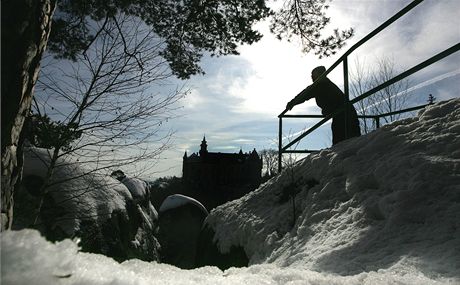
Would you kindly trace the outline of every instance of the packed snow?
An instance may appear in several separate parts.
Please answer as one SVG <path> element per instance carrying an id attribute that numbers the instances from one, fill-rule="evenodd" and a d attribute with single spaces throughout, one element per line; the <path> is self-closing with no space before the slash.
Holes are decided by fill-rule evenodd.
<path id="1" fill-rule="evenodd" d="M 370 284 L 460 284 L 460 98 L 428 106 L 416 117 L 392 123 L 368 135 L 349 140 L 310 156 L 242 198 L 225 204 L 213 210 L 205 221 L 216 231 L 215 241 L 222 252 L 229 251 L 232 246 L 243 246 L 251 264 L 244 268 L 233 268 L 223 271 L 211 266 L 188 270 L 182 270 L 169 265 L 130 260 L 119 264 L 106 256 L 79 252 L 76 242 L 66 240 L 53 244 L 42 238 L 37 231 L 30 230 L 2 232 L 2 284 L 175 284 Z M 295 189 L 295 217 L 291 198 L 285 191 Z"/>

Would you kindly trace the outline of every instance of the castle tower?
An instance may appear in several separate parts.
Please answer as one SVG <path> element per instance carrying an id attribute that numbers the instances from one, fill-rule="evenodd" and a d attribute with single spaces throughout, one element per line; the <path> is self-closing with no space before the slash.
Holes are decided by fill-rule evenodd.
<path id="1" fill-rule="evenodd" d="M 208 152 L 207 148 L 207 144 L 205 136 L 204 136 L 200 146 L 201 147 L 199 152 L 200 156 L 203 156 L 207 154 Z"/>

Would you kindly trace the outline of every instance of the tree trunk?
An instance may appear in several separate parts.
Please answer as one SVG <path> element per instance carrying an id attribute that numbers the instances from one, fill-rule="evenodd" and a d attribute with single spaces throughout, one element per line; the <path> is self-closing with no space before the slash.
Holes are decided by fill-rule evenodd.
<path id="1" fill-rule="evenodd" d="M 1 111 L 1 214 L 1 230 L 10 229 L 13 217 L 13 196 L 14 190 L 20 179 L 22 170 L 22 145 L 20 136 L 24 122 L 30 110 L 33 94 L 33 89 L 38 76 L 41 59 L 47 43 L 50 31 L 52 15 L 56 5 L 56 0 L 3 0 L 2 5 L 1 25 L 2 41 L 1 46 L 2 50 L 1 71 L 2 80 L 1 89 L 1 98 L 2 102 Z"/>

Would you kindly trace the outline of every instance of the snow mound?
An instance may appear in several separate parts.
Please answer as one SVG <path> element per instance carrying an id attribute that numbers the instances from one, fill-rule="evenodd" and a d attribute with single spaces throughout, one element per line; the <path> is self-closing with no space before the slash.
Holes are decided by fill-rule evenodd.
<path id="1" fill-rule="evenodd" d="M 228 252 L 232 246 L 240 246 L 244 248 L 251 264 L 270 263 L 281 267 L 298 268 L 344 275 L 353 275 L 371 271 L 388 270 L 402 274 L 423 274 L 432 278 L 443 277 L 460 278 L 460 99 L 454 99 L 425 108 L 417 117 L 392 123 L 368 135 L 346 141 L 331 148 L 309 156 L 253 192 L 240 199 L 225 204 L 212 211 L 206 222 L 216 233 L 214 239 L 223 253 Z M 295 187 L 295 217 L 292 200 L 283 198 Z"/>
<path id="2" fill-rule="evenodd" d="M 79 237 L 81 241 L 80 245 L 84 251 L 102 253 L 123 260 L 135 257 L 145 260 L 158 260 L 159 256 L 158 252 L 159 244 L 155 237 L 158 225 L 158 214 L 146 194 L 146 183 L 137 179 L 127 179 L 131 192 L 119 181 L 111 177 L 92 171 L 87 170 L 82 164 L 68 156 L 63 156 L 58 159 L 50 182 L 44 193 L 40 193 L 43 185 L 50 159 L 49 150 L 31 147 L 25 150 L 23 178 L 20 189 L 15 193 L 15 203 L 13 229 L 34 228 L 39 230 L 50 240 L 54 241 L 72 237 Z"/>
<path id="3" fill-rule="evenodd" d="M 99 224 L 103 223 L 112 216 L 112 212 L 125 211 L 126 202 L 133 199 L 127 188 L 118 181 L 108 176 L 92 173 L 82 167 L 80 163 L 65 157 L 60 157 L 56 163 L 50 185 L 46 190 L 50 195 L 52 203 L 51 208 L 61 210 L 53 212 L 47 223 L 51 223 L 51 228 L 59 228 L 69 236 L 73 236 L 80 228 L 81 220 L 92 220 Z M 32 224 L 38 210 L 28 213 L 25 209 L 39 206 L 40 198 L 29 196 L 32 187 L 39 188 L 38 184 L 26 187 L 30 178 L 43 179 L 46 175 L 51 155 L 48 150 L 34 147 L 29 147 L 24 150 L 23 186 L 17 194 L 22 196 L 16 201 L 22 200 L 25 205 L 14 205 L 21 209 L 14 214 L 24 214 L 15 218 L 16 228 L 28 227 Z"/>

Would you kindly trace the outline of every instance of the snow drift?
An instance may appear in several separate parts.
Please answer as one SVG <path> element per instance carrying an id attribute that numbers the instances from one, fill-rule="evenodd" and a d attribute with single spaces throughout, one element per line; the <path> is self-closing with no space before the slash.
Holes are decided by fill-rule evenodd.
<path id="1" fill-rule="evenodd" d="M 168 265 L 131 260 L 119 264 L 104 256 L 78 252 L 77 246 L 69 240 L 53 245 L 31 230 L 2 233 L 2 280 L 7 284 L 62 284 L 456 284 L 460 283 L 460 98 L 426 107 L 415 117 L 390 124 L 368 135 L 349 140 L 310 156 L 239 200 L 232 201 L 213 210 L 207 218 L 207 225 L 215 231 L 214 240 L 223 254 L 233 246 L 243 247 L 251 264 L 246 268 L 231 268 L 223 272 L 215 267 L 205 267 L 192 270 L 182 270 Z M 291 192 L 294 188 L 296 212 L 294 217 L 292 202 L 286 192 Z"/>
<path id="2" fill-rule="evenodd" d="M 227 252 L 232 245 L 244 247 L 251 264 L 267 263 L 346 275 L 385 269 L 408 273 L 415 270 L 431 276 L 460 277 L 460 100 L 456 99 L 426 108 L 417 117 L 403 120 L 386 126 L 366 136 L 349 140 L 310 156 L 282 174 L 241 199 L 225 204 L 212 212 L 207 221 L 216 233 L 215 239 L 222 252 Z M 289 189 L 293 185 L 298 188 L 295 200 L 298 215 L 293 218 L 292 203 L 282 199 L 284 189 Z M 318 181 L 317 185 L 309 188 L 309 181 Z"/>

